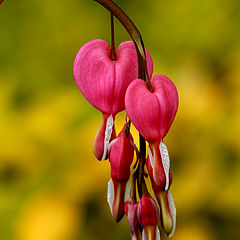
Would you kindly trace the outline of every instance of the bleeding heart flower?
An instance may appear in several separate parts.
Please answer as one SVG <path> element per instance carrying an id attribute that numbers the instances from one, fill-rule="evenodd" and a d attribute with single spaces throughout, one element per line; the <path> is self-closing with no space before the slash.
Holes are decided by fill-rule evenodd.
<path id="1" fill-rule="evenodd" d="M 114 190 L 114 198 L 112 203 L 110 206 L 112 214 L 116 221 L 119 222 L 124 215 L 124 202 L 125 190 L 130 174 L 130 167 L 133 160 L 134 152 L 133 142 L 133 138 L 130 132 L 127 138 L 125 131 L 126 127 L 126 124 L 123 129 L 120 133 L 118 137 L 111 146 L 109 160 L 110 158 L 111 172 L 111 177 L 113 188 L 109 188 L 109 190 Z"/>
<path id="2" fill-rule="evenodd" d="M 160 187 L 164 184 L 166 191 L 169 187 L 169 177 L 170 161 L 167 149 L 162 140 L 168 132 L 176 114 L 178 106 L 178 95 L 176 87 L 170 79 L 162 75 L 156 75 L 151 80 L 151 84 L 153 92 L 149 91 L 146 84 L 143 80 L 139 79 L 136 80 L 131 83 L 128 88 L 125 97 L 125 105 L 128 116 L 142 136 L 149 142 L 153 152 L 153 178 L 156 185 Z M 162 173 L 164 169 L 165 176 L 164 180 Z"/>
<path id="3" fill-rule="evenodd" d="M 138 211 L 139 221 L 141 222 L 143 229 L 142 236 L 143 240 L 160 240 L 160 233 L 157 225 L 159 218 L 159 213 L 158 208 L 155 202 L 151 197 L 150 195 L 146 195 L 144 194 L 141 198 L 140 202 L 139 203 Z"/>
<path id="4" fill-rule="evenodd" d="M 103 128 L 98 131 L 98 136 L 96 136 L 94 146 L 94 152 L 97 158 L 104 160 L 107 158 L 107 149 L 112 136 L 115 115 L 124 109 L 124 98 L 127 87 L 138 75 L 138 63 L 136 50 L 133 41 L 127 41 L 120 44 L 117 50 L 117 60 L 110 60 L 110 52 L 111 50 L 109 44 L 103 40 L 97 39 L 89 42 L 82 46 L 76 56 L 73 67 L 73 74 L 78 87 L 84 96 L 89 102 L 92 105 L 104 114 L 102 126 L 108 125 L 109 129 L 104 130 Z M 148 51 L 146 51 L 147 63 L 149 76 L 152 76 L 153 66 L 152 60 Z M 109 137 L 106 141 L 105 135 Z"/>

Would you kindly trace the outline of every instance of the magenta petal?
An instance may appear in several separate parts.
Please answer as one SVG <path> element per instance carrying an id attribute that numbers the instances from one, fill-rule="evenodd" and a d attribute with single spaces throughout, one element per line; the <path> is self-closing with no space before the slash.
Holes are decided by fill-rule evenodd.
<path id="1" fill-rule="evenodd" d="M 141 79 L 137 79 L 130 84 L 127 90 L 125 97 L 125 105 L 127 113 L 130 119 L 136 128 L 145 139 L 149 141 L 155 140 L 159 140 L 159 127 L 158 120 L 160 116 L 159 104 L 157 96 L 148 90 L 145 82 Z"/>
<path id="2" fill-rule="evenodd" d="M 130 175 L 130 166 L 133 160 L 134 154 L 134 149 L 132 144 L 131 144 L 130 140 L 133 141 L 133 139 L 131 135 L 131 133 L 129 133 L 129 140 L 127 137 L 124 131 L 125 125 L 123 129 L 118 136 L 117 140 L 112 146 L 110 152 L 110 158 L 109 156 L 111 167 L 111 175 L 112 179 L 114 179 L 118 181 L 127 181 Z"/>
<path id="3" fill-rule="evenodd" d="M 113 116 L 124 109 L 124 97 L 127 87 L 133 80 L 137 78 L 138 72 L 138 65 L 137 56 L 134 44 L 132 41 L 124 42 L 117 48 L 117 60 L 113 62 L 110 58 L 110 46 L 106 41 L 98 39 L 97 40 L 93 40 L 85 44 L 79 51 L 76 56 L 73 68 L 73 74 L 76 82 L 80 90 L 86 99 L 97 109 L 106 114 L 112 114 Z M 153 67 L 151 58 L 148 52 L 146 50 L 148 63 L 149 75 L 151 76 Z"/>
<path id="4" fill-rule="evenodd" d="M 178 95 L 177 90 L 175 86 L 171 80 L 167 77 L 163 75 L 155 75 L 151 80 L 152 88 L 153 86 L 154 93 L 157 97 L 160 105 L 160 115 L 161 117 L 158 122 L 159 124 L 159 128 L 161 139 L 166 135 L 170 128 L 175 117 L 177 111 L 178 105 Z"/>
<path id="5" fill-rule="evenodd" d="M 151 79 L 151 83 L 153 90 L 153 92 L 148 91 L 146 83 L 143 80 L 139 79 L 134 80 L 129 86 L 126 93 L 125 98 L 125 105 L 128 116 L 142 136 L 149 142 L 159 141 L 164 138 L 168 131 L 173 121 L 177 111 L 178 105 L 178 94 L 176 88 L 170 79 L 165 76 L 161 75 L 156 75 Z"/>

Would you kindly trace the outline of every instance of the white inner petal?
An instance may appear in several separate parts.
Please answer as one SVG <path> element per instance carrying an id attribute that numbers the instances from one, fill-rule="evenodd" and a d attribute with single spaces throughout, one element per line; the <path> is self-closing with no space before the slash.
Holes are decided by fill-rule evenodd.
<path id="1" fill-rule="evenodd" d="M 108 146 L 109 148 L 109 143 L 111 138 L 114 122 L 112 115 L 110 115 L 107 120 L 105 132 L 104 143 L 104 152 L 102 158 L 102 160 L 105 160 L 107 154 Z"/>
<path id="2" fill-rule="evenodd" d="M 144 229 L 143 228 L 142 235 L 142 240 L 147 240 L 146 234 Z"/>
<path id="3" fill-rule="evenodd" d="M 154 161 L 152 152 L 151 151 L 150 147 L 149 147 L 148 151 L 149 159 L 152 167 L 153 169 L 153 161 Z"/>
<path id="4" fill-rule="evenodd" d="M 134 234 L 132 237 L 132 240 L 137 240 L 136 236 Z"/>
<path id="5" fill-rule="evenodd" d="M 165 189 L 167 191 L 169 187 L 169 174 L 170 164 L 170 160 L 167 148 L 165 144 L 161 141 L 159 146 L 162 162 L 166 178 L 166 182 Z"/>
<path id="6" fill-rule="evenodd" d="M 124 202 L 132 201 L 131 200 L 131 192 L 132 184 L 129 180 L 126 185 L 124 198 Z"/>
<path id="7" fill-rule="evenodd" d="M 113 214 L 112 212 L 112 208 L 114 200 L 114 186 L 111 178 L 108 183 L 107 199 L 107 201 L 109 205 L 111 213 L 112 214 Z"/>
<path id="8" fill-rule="evenodd" d="M 172 237 L 174 234 L 176 226 L 176 210 L 174 202 L 172 196 L 170 192 L 168 192 L 168 196 L 169 208 L 173 221 L 173 228 L 170 234 L 169 233 L 169 237 Z"/>
<path id="9" fill-rule="evenodd" d="M 161 240 L 160 236 L 160 232 L 157 226 L 156 229 L 156 238 L 155 239 L 157 240 Z"/>

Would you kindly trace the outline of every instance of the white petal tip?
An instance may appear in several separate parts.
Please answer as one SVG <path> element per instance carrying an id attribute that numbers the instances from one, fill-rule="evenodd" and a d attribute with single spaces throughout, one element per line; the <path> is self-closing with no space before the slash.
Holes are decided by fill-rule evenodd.
<path id="1" fill-rule="evenodd" d="M 167 148 L 165 144 L 161 141 L 159 147 L 160 152 L 163 166 L 166 179 L 166 181 L 165 190 L 167 191 L 169 187 L 169 178 L 170 164 L 170 160 Z"/>
<path id="2" fill-rule="evenodd" d="M 102 158 L 102 160 L 105 160 L 107 155 L 107 152 L 109 148 L 109 143 L 111 138 L 114 122 L 112 115 L 110 115 L 107 120 L 105 132 L 104 145 L 104 152 Z"/>
<path id="3" fill-rule="evenodd" d="M 160 233 L 160 232 L 157 226 L 156 229 L 156 240 L 161 240 Z"/>
<path id="4" fill-rule="evenodd" d="M 150 163 L 152 168 L 153 168 L 153 161 L 154 161 L 152 152 L 151 151 L 150 146 L 148 150 L 148 151 Z"/>
<path id="5" fill-rule="evenodd" d="M 144 229 L 143 228 L 142 235 L 142 240 L 147 240 L 146 234 Z"/>
<path id="6" fill-rule="evenodd" d="M 111 178 L 108 183 L 107 199 L 107 201 L 109 205 L 111 213 L 112 214 L 113 214 L 112 212 L 112 208 L 114 200 L 114 186 Z"/>

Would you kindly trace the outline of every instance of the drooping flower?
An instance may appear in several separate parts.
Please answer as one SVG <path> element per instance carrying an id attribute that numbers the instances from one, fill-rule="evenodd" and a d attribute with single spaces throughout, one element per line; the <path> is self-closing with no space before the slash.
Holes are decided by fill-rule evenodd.
<path id="1" fill-rule="evenodd" d="M 109 44 L 103 40 L 97 39 L 89 42 L 82 46 L 76 56 L 73 67 L 73 74 L 78 87 L 90 104 L 103 113 L 103 122 L 95 138 L 94 145 L 94 152 L 98 160 L 105 160 L 108 156 L 107 151 L 109 146 L 109 142 L 114 138 L 114 123 L 115 115 L 124 109 L 124 98 L 127 87 L 138 75 L 138 63 L 136 50 L 133 41 L 127 41 L 120 44 L 117 50 L 117 60 L 111 60 L 110 55 L 111 50 Z M 152 61 L 149 53 L 146 51 L 148 71 L 149 75 L 152 76 L 153 66 Z"/>
<path id="2" fill-rule="evenodd" d="M 176 222 L 176 210 L 172 196 L 170 192 L 165 190 L 165 185 L 159 186 L 156 185 L 153 178 L 153 157 L 150 147 L 148 153 L 148 157 L 146 160 L 146 164 L 151 181 L 153 190 L 158 203 L 160 208 L 160 222 L 162 226 L 163 229 L 169 237 L 173 236 L 174 232 L 175 232 Z M 170 168 L 169 175 L 169 186 L 171 185 L 172 179 L 172 175 L 171 170 Z M 165 181 L 165 173 L 162 171 L 158 173 L 162 176 L 163 180 L 163 184 Z"/>
<path id="3" fill-rule="evenodd" d="M 160 240 L 160 233 L 157 225 L 158 223 L 159 217 L 159 213 L 158 208 L 155 202 L 151 197 L 151 196 L 147 194 L 144 194 L 141 198 L 140 202 L 139 203 L 138 211 L 139 221 L 140 221 L 143 228 L 142 237 L 143 240 Z"/>
<path id="4" fill-rule="evenodd" d="M 163 142 L 163 139 L 169 130 L 176 114 L 178 106 L 178 95 L 176 87 L 170 79 L 163 75 L 156 75 L 150 80 L 153 92 L 149 91 L 146 84 L 142 79 L 137 79 L 130 84 L 125 95 L 125 105 L 128 116 L 142 136 L 148 141 L 153 152 L 153 178 L 156 185 L 160 187 L 165 186 L 165 190 L 168 190 L 169 186 L 169 177 L 170 161 L 166 146 Z M 164 172 L 164 177 L 161 173 Z"/>
<path id="5" fill-rule="evenodd" d="M 127 137 L 125 132 L 126 124 L 123 129 L 120 133 L 118 137 L 111 146 L 109 160 L 110 158 L 111 172 L 111 178 L 112 184 L 111 181 L 109 187 L 108 196 L 110 194 L 114 195 L 113 201 L 110 205 L 111 212 L 116 221 L 119 222 L 124 215 L 124 200 L 126 185 L 128 181 L 130 174 L 130 167 L 133 160 L 134 153 L 133 140 L 130 132 Z M 112 193 L 109 192 L 112 191 Z"/>

